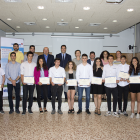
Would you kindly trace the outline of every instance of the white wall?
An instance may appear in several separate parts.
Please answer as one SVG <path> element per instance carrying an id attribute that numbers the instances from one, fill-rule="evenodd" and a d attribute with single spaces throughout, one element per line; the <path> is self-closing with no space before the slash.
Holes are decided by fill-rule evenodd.
<path id="1" fill-rule="evenodd" d="M 6 35 L 6 33 L 4 31 L 0 30 L 0 37 L 5 37 Z"/>

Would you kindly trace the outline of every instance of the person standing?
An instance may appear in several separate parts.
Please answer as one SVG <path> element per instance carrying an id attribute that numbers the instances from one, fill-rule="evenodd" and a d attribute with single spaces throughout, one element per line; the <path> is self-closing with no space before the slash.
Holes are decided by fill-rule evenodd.
<path id="1" fill-rule="evenodd" d="M 93 67 L 94 62 L 95 58 L 95 53 L 96 52 L 92 51 L 90 53 L 90 59 L 87 60 L 87 64 L 88 63 Z"/>
<path id="2" fill-rule="evenodd" d="M 62 97 L 63 88 L 63 84 L 55 84 L 54 82 L 54 78 L 57 77 L 62 77 L 64 78 L 64 82 L 65 80 L 66 75 L 65 77 L 65 71 L 63 67 L 60 67 L 60 61 L 62 61 L 58 58 L 55 58 L 54 62 L 55 64 L 55 66 L 51 67 L 49 70 L 49 74 L 51 85 L 52 85 L 51 89 L 52 95 L 52 110 L 51 114 L 55 114 L 56 110 L 55 112 L 55 102 L 56 94 L 57 92 L 58 100 L 58 112 L 59 114 L 63 114 L 62 110 L 61 112 Z"/>
<path id="3" fill-rule="evenodd" d="M 82 77 L 83 80 L 83 78 L 85 79 L 89 79 L 91 83 L 91 81 L 93 76 L 92 66 L 89 64 L 87 62 L 88 57 L 87 54 L 83 54 L 82 57 L 82 63 L 77 66 L 76 74 L 76 78 L 78 83 L 78 95 L 79 93 L 78 98 L 78 103 L 79 109 L 77 113 L 78 114 L 82 113 L 82 99 L 83 91 L 85 88 L 86 96 L 86 112 L 87 114 L 91 114 L 91 112 L 89 110 L 90 94 L 90 82 L 89 85 L 81 85 L 80 86 L 79 81 Z"/>
<path id="4" fill-rule="evenodd" d="M 33 54 L 31 51 L 27 52 L 27 57 L 28 61 L 23 62 L 20 67 L 21 73 L 21 79 L 23 86 L 23 110 L 22 115 L 25 115 L 26 113 L 26 105 L 28 94 L 28 90 L 29 92 L 29 100 L 28 111 L 31 115 L 33 113 L 31 109 L 33 101 L 33 100 L 34 84 L 29 83 L 28 85 L 28 83 L 24 83 L 24 78 L 25 76 L 32 77 L 34 76 L 34 68 L 36 67 L 36 63 L 32 62 Z"/>
<path id="5" fill-rule="evenodd" d="M 122 55 L 121 51 L 116 51 L 116 59 L 117 57 L 116 61 L 115 59 L 113 63 L 117 65 L 121 64 L 121 55 Z"/>
<path id="6" fill-rule="evenodd" d="M 13 52 L 10 54 L 11 60 L 8 64 L 7 62 L 6 69 L 5 68 L 6 72 L 7 83 L 8 93 L 8 98 L 10 110 L 9 114 L 12 114 L 14 112 L 13 105 L 12 94 L 13 88 L 15 89 L 16 101 L 16 103 L 15 110 L 17 114 L 20 114 L 19 108 L 20 96 L 20 80 L 19 82 L 20 78 L 20 63 L 19 63 L 15 61 L 16 59 L 16 54 L 17 53 Z"/>
<path id="7" fill-rule="evenodd" d="M 76 65 L 77 66 L 82 63 L 81 52 L 80 50 L 76 50 L 75 53 L 76 58 L 75 58 L 72 60 Z"/>

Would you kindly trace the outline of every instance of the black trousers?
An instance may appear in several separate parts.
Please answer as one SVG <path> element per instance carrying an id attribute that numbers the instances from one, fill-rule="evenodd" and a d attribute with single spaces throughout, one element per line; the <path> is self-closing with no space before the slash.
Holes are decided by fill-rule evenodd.
<path id="1" fill-rule="evenodd" d="M 118 97 L 118 91 L 117 87 L 113 88 L 111 88 L 105 87 L 107 97 L 108 111 L 111 111 L 111 92 L 113 96 L 113 112 L 116 112 L 117 101 Z"/>
<path id="2" fill-rule="evenodd" d="M 48 85 L 43 85 L 39 86 L 41 85 L 36 85 L 37 95 L 37 100 L 39 108 L 41 108 L 41 103 L 40 99 L 41 93 L 41 88 L 43 90 L 44 100 L 44 108 L 46 108 L 47 101 L 48 91 Z"/>
<path id="3" fill-rule="evenodd" d="M 23 110 L 26 111 L 26 106 L 28 95 L 28 90 L 29 92 L 29 104 L 28 102 L 29 106 L 28 104 L 28 109 L 31 109 L 33 101 L 33 94 L 35 85 L 23 85 Z"/>
<path id="4" fill-rule="evenodd" d="M 122 94 L 123 96 L 124 103 L 123 107 L 123 111 L 125 111 L 126 111 L 127 107 L 128 96 L 129 90 L 129 85 L 122 87 L 118 85 L 118 104 L 119 110 L 121 110 L 122 112 Z"/>
<path id="5" fill-rule="evenodd" d="M 0 90 L 0 111 L 3 110 L 3 88 L 1 92 Z"/>
<path id="6" fill-rule="evenodd" d="M 54 86 L 51 86 L 52 98 L 52 107 L 54 111 L 55 109 L 55 104 L 56 94 L 57 92 L 58 102 L 58 109 L 61 109 L 62 98 L 63 84 L 62 86 L 58 86 L 56 83 Z"/>
<path id="7" fill-rule="evenodd" d="M 15 86 L 11 85 L 13 84 L 8 84 L 7 82 L 8 92 L 8 98 L 10 110 L 13 110 L 13 104 L 12 95 L 13 87 L 15 89 L 16 101 L 16 107 L 15 108 L 16 110 L 19 109 L 20 95 L 20 82 L 15 84 L 17 85 Z"/>

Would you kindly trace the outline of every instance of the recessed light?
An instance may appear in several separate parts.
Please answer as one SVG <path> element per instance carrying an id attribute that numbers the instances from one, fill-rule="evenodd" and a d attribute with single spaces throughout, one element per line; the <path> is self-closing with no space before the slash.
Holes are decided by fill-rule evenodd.
<path id="1" fill-rule="evenodd" d="M 78 19 L 78 21 L 83 21 L 83 19 Z"/>
<path id="2" fill-rule="evenodd" d="M 83 10 L 90 10 L 90 7 L 83 7 Z"/>
<path id="3" fill-rule="evenodd" d="M 74 28 L 78 28 L 80 27 L 76 27 Z"/>
<path id="4" fill-rule="evenodd" d="M 117 20 L 113 20 L 113 22 L 117 22 Z"/>
<path id="5" fill-rule="evenodd" d="M 36 8 L 40 9 L 44 9 L 44 6 L 39 6 Z"/>
<path id="6" fill-rule="evenodd" d="M 134 9 L 127 9 L 128 12 L 130 12 L 134 11 Z"/>
<path id="7" fill-rule="evenodd" d="M 41 19 L 44 20 L 48 20 L 45 18 Z"/>
<path id="8" fill-rule="evenodd" d="M 51 28 L 48 26 L 46 26 L 46 28 Z"/>
<path id="9" fill-rule="evenodd" d="M 104 29 L 108 29 L 106 26 Z"/>
<path id="10" fill-rule="evenodd" d="M 20 28 L 20 26 L 16 26 L 16 28 Z"/>
<path id="11" fill-rule="evenodd" d="M 7 20 L 13 20 L 11 18 L 7 18 Z"/>

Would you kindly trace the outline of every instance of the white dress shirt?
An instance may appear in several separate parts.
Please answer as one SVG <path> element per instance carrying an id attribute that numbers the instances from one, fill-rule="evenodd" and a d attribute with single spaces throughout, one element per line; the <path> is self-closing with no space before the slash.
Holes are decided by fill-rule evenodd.
<path id="1" fill-rule="evenodd" d="M 89 78 L 91 83 L 93 75 L 93 73 L 92 66 L 89 64 L 87 63 L 84 67 L 83 63 L 79 64 L 77 67 L 76 74 L 76 78 L 78 82 L 78 86 L 81 87 L 90 87 L 88 86 L 80 86 L 79 83 L 79 79 L 82 78 Z"/>
<path id="2" fill-rule="evenodd" d="M 114 65 L 114 64 L 111 66 L 108 64 L 104 66 L 103 71 L 102 79 L 105 79 L 107 77 L 111 77 L 109 76 L 116 77 L 116 81 L 117 79 L 117 65 Z M 113 88 L 117 87 L 117 84 L 111 83 L 109 84 L 105 84 L 106 87 Z"/>
<path id="3" fill-rule="evenodd" d="M 3 69 L 1 67 L 0 70 L 0 85 L 2 85 L 3 77 L 1 76 L 5 75 L 5 73 Z"/>
<path id="4" fill-rule="evenodd" d="M 66 77 L 64 68 L 59 66 L 57 69 L 54 65 L 53 68 L 52 66 L 49 70 L 49 77 L 53 78 L 52 79 L 52 82 L 54 82 L 54 78 L 57 77 L 61 77 L 65 78 Z"/>
<path id="5" fill-rule="evenodd" d="M 126 73 L 128 73 L 129 69 L 129 65 L 128 64 L 124 64 L 123 66 L 123 64 L 119 64 L 117 68 L 117 80 L 120 80 L 122 78 L 119 78 L 119 74 L 121 70 L 122 71 Z M 129 85 L 130 84 L 126 81 L 121 81 L 117 84 L 122 87 Z"/>
<path id="6" fill-rule="evenodd" d="M 94 61 L 91 61 L 91 65 L 93 68 Z"/>

